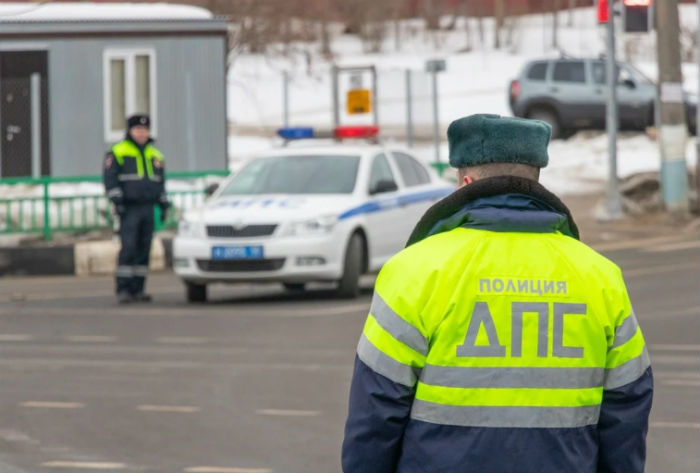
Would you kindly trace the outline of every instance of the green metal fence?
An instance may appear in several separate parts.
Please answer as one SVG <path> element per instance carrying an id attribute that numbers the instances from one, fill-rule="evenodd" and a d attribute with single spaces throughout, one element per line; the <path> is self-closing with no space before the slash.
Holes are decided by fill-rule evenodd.
<path id="1" fill-rule="evenodd" d="M 113 213 L 111 204 L 104 194 L 101 176 L 87 175 L 55 178 L 48 177 L 34 178 L 16 178 L 0 179 L 0 235 L 21 233 L 28 234 L 41 234 L 45 240 L 50 240 L 55 232 L 78 232 L 111 227 L 113 223 Z M 208 181 L 227 176 L 230 172 L 226 170 L 196 172 L 175 172 L 166 174 L 169 184 L 168 196 L 172 204 L 167 220 L 161 224 L 159 208 L 155 208 L 157 229 L 174 226 L 183 211 L 201 205 L 205 198 L 205 191 Z"/>

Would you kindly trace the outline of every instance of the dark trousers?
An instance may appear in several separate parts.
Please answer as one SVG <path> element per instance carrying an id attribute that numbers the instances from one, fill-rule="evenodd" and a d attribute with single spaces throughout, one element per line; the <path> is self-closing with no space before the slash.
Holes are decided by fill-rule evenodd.
<path id="1" fill-rule="evenodd" d="M 132 204 L 125 207 L 125 211 L 121 216 L 119 233 L 121 241 L 121 247 L 118 258 L 118 265 L 116 275 L 116 293 L 126 292 L 132 294 L 144 293 L 145 278 L 148 272 L 149 258 L 154 227 L 154 204 Z"/>

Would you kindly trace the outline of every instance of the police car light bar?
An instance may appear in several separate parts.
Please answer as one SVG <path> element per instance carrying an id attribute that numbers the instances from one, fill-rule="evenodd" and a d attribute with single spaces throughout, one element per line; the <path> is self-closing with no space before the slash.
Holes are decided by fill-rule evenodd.
<path id="1" fill-rule="evenodd" d="M 314 132 L 313 128 L 309 127 L 287 127 L 285 128 L 281 128 L 277 130 L 277 134 L 282 138 L 286 140 L 309 139 L 314 138 Z"/>
<path id="2" fill-rule="evenodd" d="M 286 141 L 309 139 L 329 138 L 340 139 L 363 139 L 376 138 L 379 133 L 379 127 L 371 125 L 369 126 L 340 126 L 333 129 L 334 130 L 324 129 L 318 130 L 311 127 L 285 127 L 277 129 L 277 134 Z"/>
<path id="3" fill-rule="evenodd" d="M 351 138 L 374 138 L 378 136 L 379 130 L 378 126 L 371 125 L 369 126 L 340 126 L 335 128 L 334 132 L 334 136 L 336 139 Z"/>

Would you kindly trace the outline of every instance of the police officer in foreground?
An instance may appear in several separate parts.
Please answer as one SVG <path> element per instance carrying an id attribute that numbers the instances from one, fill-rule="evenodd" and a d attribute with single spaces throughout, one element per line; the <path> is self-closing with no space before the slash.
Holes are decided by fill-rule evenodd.
<path id="1" fill-rule="evenodd" d="M 150 118 L 146 115 L 135 115 L 127 118 L 127 133 L 125 139 L 114 145 L 106 155 L 104 166 L 104 183 L 107 195 L 113 204 L 120 221 L 119 232 L 121 243 L 116 274 L 116 289 L 118 302 L 122 304 L 133 302 L 150 302 L 152 297 L 144 292 L 145 279 L 148 272 L 149 257 L 154 227 L 154 204 L 161 207 L 161 219 L 165 220 L 169 205 L 165 189 L 164 165 L 162 153 L 153 144 L 153 140 L 150 136 Z"/>
<path id="2" fill-rule="evenodd" d="M 370 310 L 357 350 L 342 456 L 344 472 L 437 472 L 554 473 L 599 472 L 642 473 L 645 461 L 645 441 L 652 398 L 652 374 L 647 349 L 618 267 L 579 241 L 578 230 L 566 205 L 538 183 L 540 168 L 547 166 L 550 127 L 544 122 L 476 114 L 453 122 L 448 129 L 450 164 L 458 169 L 460 188 L 428 210 L 413 231 L 406 248 L 391 259 L 379 273 Z"/>

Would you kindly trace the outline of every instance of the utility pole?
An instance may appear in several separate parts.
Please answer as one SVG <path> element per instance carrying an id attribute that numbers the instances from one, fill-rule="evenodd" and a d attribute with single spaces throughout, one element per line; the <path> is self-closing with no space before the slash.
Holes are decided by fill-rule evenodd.
<path id="1" fill-rule="evenodd" d="M 696 180 L 696 188 L 698 195 L 699 200 L 700 198 L 700 106 L 696 106 L 696 111 Z M 700 25 L 697 29 L 697 43 L 700 49 Z M 696 60 L 700 71 L 700 50 L 696 50 L 697 59 Z M 697 0 L 698 19 L 700 24 L 700 0 Z M 697 87 L 700 95 L 700 74 L 698 77 L 699 82 Z"/>
<path id="2" fill-rule="evenodd" d="M 614 220 L 623 218 L 622 202 L 619 189 L 617 166 L 617 141 L 618 119 L 617 90 L 617 77 L 614 8 L 614 0 L 607 0 L 607 12 L 608 20 L 606 25 L 607 39 L 606 66 L 606 75 L 608 92 L 606 110 L 606 124 L 608 139 L 609 158 L 608 167 L 608 184 L 605 202 L 605 215 L 600 218 L 607 220 Z"/>
<path id="3" fill-rule="evenodd" d="M 659 99 L 660 109 L 659 141 L 662 164 L 661 169 L 661 184 L 664 203 L 669 213 L 682 217 L 689 212 L 687 167 L 685 157 L 685 148 L 687 137 L 685 110 L 682 83 L 679 35 L 679 21 L 677 0 L 662 0 L 654 2 L 657 25 L 657 51 Z"/>

